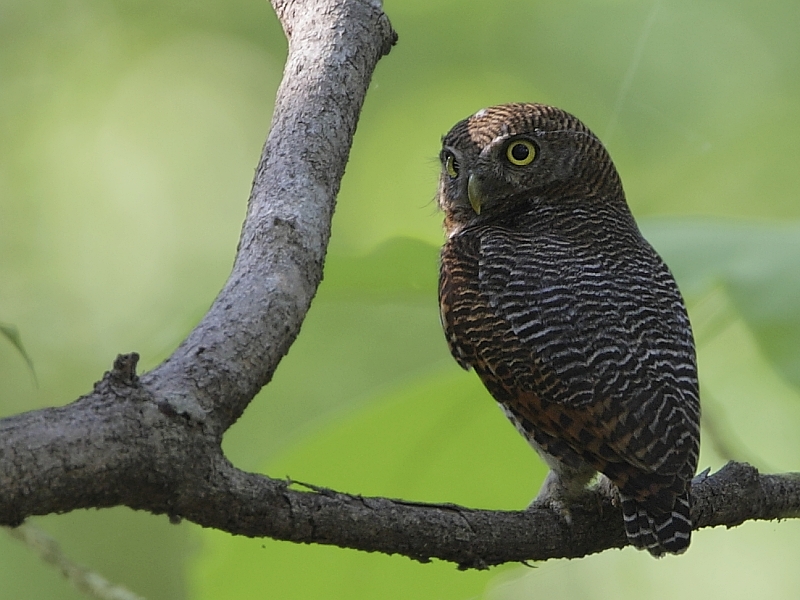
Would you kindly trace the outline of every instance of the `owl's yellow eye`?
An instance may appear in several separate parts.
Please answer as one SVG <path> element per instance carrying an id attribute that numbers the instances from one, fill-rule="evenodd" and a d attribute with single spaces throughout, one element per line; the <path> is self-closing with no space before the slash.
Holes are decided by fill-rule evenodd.
<path id="1" fill-rule="evenodd" d="M 508 160 L 513 164 L 519 166 L 524 166 L 530 164 L 534 159 L 536 155 L 536 150 L 534 145 L 530 142 L 526 140 L 517 140 L 509 144 L 506 153 Z"/>
<path id="2" fill-rule="evenodd" d="M 454 178 L 458 177 L 458 165 L 455 158 L 452 154 L 447 154 L 445 161 L 445 170 L 449 177 Z"/>

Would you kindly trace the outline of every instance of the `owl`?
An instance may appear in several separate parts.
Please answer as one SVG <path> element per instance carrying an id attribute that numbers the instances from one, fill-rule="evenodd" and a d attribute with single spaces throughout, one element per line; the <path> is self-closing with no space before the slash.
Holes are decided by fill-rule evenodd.
<path id="1" fill-rule="evenodd" d="M 441 253 L 439 291 L 442 324 L 451 353 L 462 368 L 474 370 L 507 416 L 551 469 L 532 506 L 549 506 L 569 520 L 569 507 L 587 493 L 587 488 L 599 471 L 598 487 L 612 493 L 622 512 L 628 542 L 656 557 L 684 552 L 691 541 L 690 486 L 698 462 L 700 409 L 694 341 L 684 302 L 668 267 L 640 233 L 626 202 L 620 177 L 601 141 L 573 115 L 548 105 L 519 103 L 486 108 L 457 123 L 443 139 L 438 204 L 443 211 L 446 240 Z"/>

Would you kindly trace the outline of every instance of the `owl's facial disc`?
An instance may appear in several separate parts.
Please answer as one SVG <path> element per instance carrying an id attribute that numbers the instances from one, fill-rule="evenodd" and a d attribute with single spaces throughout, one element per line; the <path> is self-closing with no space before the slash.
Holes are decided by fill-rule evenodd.
<path id="1" fill-rule="evenodd" d="M 501 134 L 482 147 L 476 144 L 464 152 L 460 149 L 449 145 L 444 146 L 440 155 L 442 170 L 441 180 L 443 196 L 440 196 L 440 204 L 445 210 L 454 209 L 464 217 L 470 219 L 469 215 L 479 216 L 489 208 L 501 201 L 520 186 L 520 178 L 529 178 L 530 165 L 539 157 L 539 145 L 528 136 Z"/>
<path id="2" fill-rule="evenodd" d="M 504 199 L 519 189 L 534 176 L 531 171 L 532 165 L 539 155 L 539 145 L 526 136 L 512 135 L 499 135 L 481 149 L 474 158 L 470 160 L 466 170 L 467 182 L 466 190 L 469 203 L 476 215 L 481 215 L 482 211 L 488 210 L 493 206 L 502 204 Z"/>

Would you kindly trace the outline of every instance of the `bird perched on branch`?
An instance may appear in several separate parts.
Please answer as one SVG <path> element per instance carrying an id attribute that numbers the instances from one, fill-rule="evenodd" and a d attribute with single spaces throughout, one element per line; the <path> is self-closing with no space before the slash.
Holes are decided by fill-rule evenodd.
<path id="1" fill-rule="evenodd" d="M 537 104 L 510 104 L 486 108 L 457 123 L 443 139 L 438 202 L 445 215 L 446 242 L 442 250 L 439 291 L 442 323 L 451 352 L 463 369 L 473 368 L 502 409 L 551 469 L 533 505 L 552 507 L 569 520 L 569 506 L 581 497 L 597 472 L 601 472 L 601 488 L 611 491 L 621 506 L 629 543 L 656 556 L 685 551 L 691 541 L 690 486 L 698 462 L 700 413 L 694 342 L 684 303 L 669 269 L 641 234 L 628 208 L 618 173 L 601 141 L 575 117 L 554 107 Z"/>

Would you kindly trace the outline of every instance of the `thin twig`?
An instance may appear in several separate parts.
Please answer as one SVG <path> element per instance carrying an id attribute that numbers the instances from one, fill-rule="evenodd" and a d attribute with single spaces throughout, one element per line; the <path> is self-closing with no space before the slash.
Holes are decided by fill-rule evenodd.
<path id="1" fill-rule="evenodd" d="M 101 600 L 145 600 L 144 598 L 121 586 L 113 584 L 96 572 L 79 565 L 66 557 L 56 541 L 40 529 L 29 523 L 13 528 L 2 528 L 10 535 L 19 540 L 35 553 L 45 562 L 58 569 L 61 573 L 75 588 L 89 597 Z"/>

